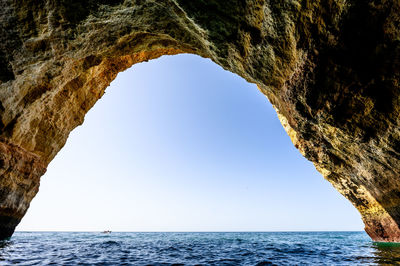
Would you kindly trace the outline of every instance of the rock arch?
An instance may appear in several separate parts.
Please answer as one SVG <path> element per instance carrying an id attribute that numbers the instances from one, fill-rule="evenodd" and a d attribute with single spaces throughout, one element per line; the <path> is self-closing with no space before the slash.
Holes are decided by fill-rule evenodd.
<path id="1" fill-rule="evenodd" d="M 360 211 L 368 234 L 376 241 L 400 241 L 400 82 L 400 3 L 396 1 L 320 0 L 277 1 L 251 0 L 210 1 L 156 0 L 83 0 L 79 1 L 61 0 L 2 0 L 0 12 L 0 217 L 0 238 L 9 237 L 25 213 L 32 199 L 38 191 L 40 176 L 44 174 L 46 167 L 65 143 L 70 131 L 83 122 L 85 114 L 103 94 L 105 89 L 118 73 L 136 63 L 156 58 L 165 54 L 192 53 L 209 58 L 226 69 L 257 85 L 273 104 L 284 127 L 295 145 L 306 158 L 313 162 L 321 174 Z"/>

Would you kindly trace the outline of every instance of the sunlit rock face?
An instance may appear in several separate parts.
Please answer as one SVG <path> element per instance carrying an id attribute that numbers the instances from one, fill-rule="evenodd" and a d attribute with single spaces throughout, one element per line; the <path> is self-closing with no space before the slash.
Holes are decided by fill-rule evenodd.
<path id="1" fill-rule="evenodd" d="M 305 157 L 314 163 L 319 172 L 360 211 L 368 233 L 375 241 L 400 241 L 400 15 L 400 2 L 393 0 L 370 1 L 364 0 L 231 0 L 227 1 L 211 0 L 163 0 L 113 0 L 1 0 L 0 9 L 0 238 L 10 237 L 38 190 L 40 177 L 44 174 L 46 167 L 65 143 L 71 130 L 83 123 L 85 114 L 104 93 L 105 89 L 118 73 L 137 63 L 166 55 L 190 53 L 209 58 L 219 65 L 257 85 L 273 104 L 284 127 L 295 145 Z"/>

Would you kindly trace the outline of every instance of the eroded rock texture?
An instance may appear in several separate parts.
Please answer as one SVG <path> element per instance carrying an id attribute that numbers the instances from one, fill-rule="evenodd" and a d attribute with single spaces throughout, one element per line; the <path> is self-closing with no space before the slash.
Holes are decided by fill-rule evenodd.
<path id="1" fill-rule="evenodd" d="M 258 86 L 274 105 L 282 123 L 295 145 L 305 157 L 313 162 L 322 175 L 360 211 L 368 234 L 376 241 L 400 241 L 400 89 L 400 2 L 396 0 L 230 0 L 226 1 L 212 0 L 113 0 L 1 0 L 0 7 L 0 226 L 0 238 L 10 236 L 38 190 L 40 176 L 45 172 L 45 168 L 63 146 L 71 130 L 83 123 L 85 114 L 103 94 L 105 89 L 118 73 L 137 63 L 167 54 L 192 53 L 209 58 L 224 68 L 237 74 Z"/>

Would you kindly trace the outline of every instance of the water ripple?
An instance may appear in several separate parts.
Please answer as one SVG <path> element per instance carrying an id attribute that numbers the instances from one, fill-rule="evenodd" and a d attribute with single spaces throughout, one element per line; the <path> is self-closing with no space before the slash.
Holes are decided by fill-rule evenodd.
<path id="1" fill-rule="evenodd" d="M 324 265 L 347 265 L 362 264 L 375 265 L 400 263 L 400 247 L 392 245 L 381 245 L 372 243 L 364 232 L 306 232 L 230 233 L 114 233 L 106 235 L 98 233 L 37 232 L 17 232 L 10 240 L 0 242 L 0 265 L 18 264 L 25 265 L 132 265 L 295 265 L 303 264 Z"/>

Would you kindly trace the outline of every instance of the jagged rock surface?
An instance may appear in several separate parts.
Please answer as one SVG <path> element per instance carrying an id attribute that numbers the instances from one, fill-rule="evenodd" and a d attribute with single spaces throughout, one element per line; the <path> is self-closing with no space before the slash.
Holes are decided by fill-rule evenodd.
<path id="1" fill-rule="evenodd" d="M 295 145 L 305 157 L 313 162 L 322 175 L 360 211 L 368 233 L 375 241 L 400 241 L 400 87 L 400 2 L 393 0 L 370 1 L 362 0 L 208 0 L 185 1 L 181 0 L 80 0 L 1 0 L 0 7 L 0 238 L 10 237 L 38 190 L 40 176 L 44 174 L 47 165 L 64 145 L 71 130 L 83 123 L 86 112 L 94 105 L 117 74 L 134 64 L 168 54 L 191 53 L 209 58 L 226 69 L 257 85 L 275 107 L 282 123 Z"/>

